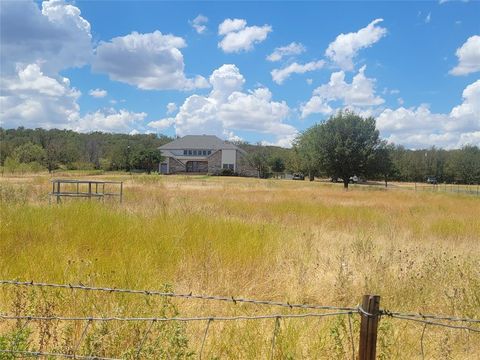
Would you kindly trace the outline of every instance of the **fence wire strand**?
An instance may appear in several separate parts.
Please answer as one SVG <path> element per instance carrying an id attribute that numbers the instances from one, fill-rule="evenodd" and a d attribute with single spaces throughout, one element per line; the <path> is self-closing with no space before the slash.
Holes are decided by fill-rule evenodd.
<path id="1" fill-rule="evenodd" d="M 423 324 L 420 341 L 421 357 L 425 359 L 424 338 L 428 326 L 435 326 L 466 331 L 480 334 L 480 328 L 470 326 L 469 324 L 480 325 L 480 319 L 442 315 L 396 312 L 383 309 L 374 314 L 368 312 L 360 306 L 352 307 L 344 307 L 294 303 L 233 297 L 184 293 L 165 292 L 154 290 L 143 290 L 120 288 L 86 286 L 82 284 L 62 284 L 35 282 L 25 282 L 14 280 L 0 280 L 0 285 L 5 285 L 92 291 L 111 293 L 135 294 L 195 300 L 208 300 L 235 303 L 233 304 L 243 303 L 259 305 L 275 306 L 300 310 L 325 310 L 329 312 L 317 312 L 253 315 L 225 316 L 160 317 L 124 317 L 112 316 L 108 317 L 62 316 L 47 316 L 0 314 L 0 320 L 18 320 L 21 332 L 33 321 L 61 321 L 86 322 L 79 338 L 69 354 L 28 350 L 18 350 L 18 338 L 13 339 L 10 349 L 1 349 L 0 353 L 7 353 L 24 357 L 58 357 L 91 360 L 119 360 L 114 358 L 96 356 L 92 354 L 88 355 L 77 355 L 76 353 L 87 334 L 90 325 L 94 322 L 150 322 L 135 352 L 137 360 L 139 359 L 143 348 L 152 329 L 156 322 L 191 322 L 206 321 L 206 326 L 202 339 L 199 358 L 201 360 L 210 326 L 213 321 L 241 321 L 275 319 L 272 337 L 270 358 L 274 359 L 276 342 L 280 326 L 281 319 L 314 318 L 348 315 L 348 329 L 351 341 L 352 359 L 356 358 L 352 318 L 352 314 L 358 314 L 363 317 L 386 317 Z"/>
<path id="2" fill-rule="evenodd" d="M 454 325 L 441 322 L 437 321 L 425 320 L 412 317 L 401 316 L 397 315 L 393 315 L 390 317 L 394 318 L 410 321 L 421 323 L 434 326 L 444 327 L 448 328 L 455 329 L 465 330 L 477 333 L 480 333 L 480 329 L 475 328 L 467 326 L 459 325 Z"/>
<path id="3" fill-rule="evenodd" d="M 202 358 L 202 357 L 204 346 L 206 342 L 207 337 L 210 325 L 213 320 L 211 317 L 210 319 L 208 319 L 204 334 L 200 350 L 199 356 L 199 360 L 203 359 Z"/>
<path id="4" fill-rule="evenodd" d="M 24 282 L 13 280 L 0 280 L 0 285 L 11 285 L 37 287 L 45 287 L 65 289 L 69 289 L 115 293 L 141 294 L 143 295 L 190 299 L 206 300 L 230 302 L 235 304 L 240 303 L 247 303 L 259 305 L 279 306 L 289 308 L 311 309 L 320 310 L 336 310 L 353 311 L 357 309 L 354 307 L 343 307 L 307 304 L 300 304 L 285 302 L 281 302 L 265 300 L 259 300 L 253 299 L 221 296 L 186 293 L 163 292 L 155 290 L 143 290 L 119 288 L 99 287 L 88 286 L 81 284 L 61 284 L 32 282 Z"/>
<path id="5" fill-rule="evenodd" d="M 0 314 L 0 319 L 9 320 L 16 320 L 45 321 L 51 321 L 55 320 L 60 321 L 87 321 L 108 322 L 112 321 L 127 322 L 132 322 L 136 321 L 143 322 L 169 322 L 174 321 L 181 322 L 206 321 L 210 319 L 213 321 L 229 321 L 252 320 L 272 319 L 281 318 L 298 318 L 321 317 L 344 315 L 351 314 L 351 311 L 340 311 L 342 312 L 318 313 L 286 314 L 278 314 L 256 315 L 247 316 L 243 315 L 239 316 L 219 316 L 183 317 L 111 317 L 73 317 L 51 316 L 39 316 L 17 315 Z"/>
<path id="6" fill-rule="evenodd" d="M 480 323 L 480 319 L 470 318 L 465 318 L 452 316 L 442 315 L 425 314 L 417 313 L 410 313 L 394 312 L 384 309 L 380 311 L 381 315 L 385 316 L 394 317 L 402 317 L 427 319 L 440 320 L 456 322 L 461 322 Z M 364 313 L 370 315 L 372 314 Z M 362 311 L 362 309 L 359 310 Z"/>
<path id="7" fill-rule="evenodd" d="M 23 357 L 57 357 L 71 359 L 95 360 L 122 360 L 122 359 L 106 357 L 94 356 L 88 356 L 71 354 L 59 353 L 55 353 L 38 351 L 8 350 L 0 350 L 0 353 L 17 354 Z"/>

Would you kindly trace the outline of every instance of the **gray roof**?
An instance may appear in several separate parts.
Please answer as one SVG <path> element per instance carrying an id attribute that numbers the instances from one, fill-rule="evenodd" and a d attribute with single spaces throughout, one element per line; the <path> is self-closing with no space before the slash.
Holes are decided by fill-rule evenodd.
<path id="1" fill-rule="evenodd" d="M 171 150 L 194 149 L 207 149 L 218 150 L 225 149 L 238 150 L 243 151 L 233 144 L 229 142 L 223 140 L 213 135 L 187 135 L 171 142 L 159 147 L 160 150 Z"/>

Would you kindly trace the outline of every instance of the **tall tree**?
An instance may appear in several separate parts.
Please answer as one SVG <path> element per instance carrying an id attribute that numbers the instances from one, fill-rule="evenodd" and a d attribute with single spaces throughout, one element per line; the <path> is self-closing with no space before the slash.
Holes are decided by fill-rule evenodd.
<path id="1" fill-rule="evenodd" d="M 376 149 L 380 146 L 379 132 L 376 129 L 375 119 L 372 117 L 364 118 L 348 110 L 346 111 L 341 111 L 324 123 L 316 125 L 316 131 L 314 132 L 313 143 L 318 160 L 320 169 L 330 176 L 343 178 L 344 188 L 348 189 L 349 179 L 353 176 L 365 176 L 368 172 L 368 166 L 375 154 Z"/>
<path id="2" fill-rule="evenodd" d="M 379 177 L 383 179 L 385 183 L 385 187 L 388 187 L 388 180 L 392 178 L 396 173 L 396 169 L 393 161 L 392 156 L 394 149 L 394 144 L 389 144 L 385 141 L 381 141 L 377 149 L 375 149 L 374 153 L 370 160 L 368 174 L 375 177 Z"/>
<path id="3" fill-rule="evenodd" d="M 158 149 L 144 149 L 135 154 L 133 158 L 133 167 L 137 169 L 144 170 L 149 174 L 155 169 L 158 168 L 159 163 L 162 161 L 163 157 Z"/>
<path id="4" fill-rule="evenodd" d="M 263 146 L 259 146 L 257 150 L 253 152 L 248 153 L 246 159 L 250 166 L 254 167 L 258 172 L 258 177 L 263 178 L 267 177 L 269 169 L 268 162 L 268 152 Z"/>
<path id="5" fill-rule="evenodd" d="M 303 173 L 308 175 L 310 181 L 314 181 L 314 176 L 319 174 L 320 167 L 318 150 L 317 145 L 317 140 L 319 136 L 320 127 L 321 126 L 317 124 L 306 130 L 296 138 L 293 147 L 296 154 L 296 159 L 299 160 L 299 164 L 297 163 L 300 166 Z"/>

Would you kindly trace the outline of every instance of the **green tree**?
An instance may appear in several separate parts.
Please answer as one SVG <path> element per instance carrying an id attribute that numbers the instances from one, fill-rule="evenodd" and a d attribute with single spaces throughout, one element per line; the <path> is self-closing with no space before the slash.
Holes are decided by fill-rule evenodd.
<path id="1" fill-rule="evenodd" d="M 284 160 L 280 157 L 279 156 L 275 156 L 275 157 L 270 158 L 269 163 L 270 166 L 272 171 L 276 173 L 283 173 L 285 169 L 285 164 Z"/>
<path id="2" fill-rule="evenodd" d="M 376 149 L 380 146 L 379 132 L 376 129 L 375 119 L 372 117 L 364 118 L 350 111 L 341 111 L 324 123 L 314 126 L 313 141 L 314 154 L 318 157 L 319 169 L 323 171 L 329 176 L 343 178 L 344 188 L 348 189 L 349 178 L 355 175 L 360 176 L 365 176 L 368 172 L 368 166 L 375 154 Z"/>
<path id="3" fill-rule="evenodd" d="M 396 169 L 392 157 L 394 150 L 394 144 L 389 144 L 385 141 L 381 141 L 381 142 L 377 149 L 376 148 L 372 157 L 371 156 L 368 172 L 368 176 L 379 177 L 383 179 L 385 183 L 385 187 L 388 187 L 388 180 L 392 178 L 396 173 Z"/>
<path id="4" fill-rule="evenodd" d="M 454 181 L 461 182 L 467 184 L 476 183 L 480 183 L 480 147 L 468 145 L 459 150 L 455 150 L 451 155 L 448 165 L 452 174 Z"/>
<path id="5" fill-rule="evenodd" d="M 133 167 L 137 169 L 144 170 L 149 174 L 155 169 L 158 168 L 159 163 L 161 162 L 163 158 L 159 150 L 155 149 L 144 149 L 135 154 L 133 158 Z"/>
<path id="6" fill-rule="evenodd" d="M 255 151 L 248 153 L 246 159 L 250 166 L 254 167 L 258 172 L 258 178 L 267 178 L 269 169 L 268 162 L 268 152 L 264 147 L 260 146 Z"/>
<path id="7" fill-rule="evenodd" d="M 21 145 L 13 150 L 12 157 L 16 160 L 21 163 L 29 163 L 34 162 L 41 163 L 44 161 L 46 153 L 44 149 L 40 145 L 34 144 L 31 141 Z"/>
<path id="8" fill-rule="evenodd" d="M 295 154 L 293 158 L 298 169 L 294 172 L 302 171 L 301 172 L 308 175 L 310 181 L 314 180 L 315 175 L 319 175 L 320 171 L 319 155 L 317 145 L 317 140 L 319 136 L 320 129 L 320 125 L 317 124 L 306 130 L 295 139 L 293 149 Z"/>

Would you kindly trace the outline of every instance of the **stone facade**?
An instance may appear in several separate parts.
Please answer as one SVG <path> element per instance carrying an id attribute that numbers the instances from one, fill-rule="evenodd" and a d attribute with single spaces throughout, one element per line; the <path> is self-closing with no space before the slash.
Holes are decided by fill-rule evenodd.
<path id="1" fill-rule="evenodd" d="M 244 155 L 238 151 L 237 150 L 236 157 L 236 164 L 237 168 L 236 171 L 240 176 L 251 177 L 258 177 L 258 171 L 247 162 L 245 155 Z"/>
<path id="2" fill-rule="evenodd" d="M 170 157 L 169 160 L 169 173 L 171 174 L 185 172 L 186 170 L 185 166 L 177 160 L 173 158 Z"/>
<path id="3" fill-rule="evenodd" d="M 198 168 L 196 172 L 201 173 L 207 173 L 211 175 L 219 175 L 222 171 L 222 150 L 218 150 L 207 157 L 206 161 L 198 161 Z M 236 158 L 235 160 L 236 164 L 235 173 L 240 176 L 251 177 L 258 177 L 258 171 L 247 162 L 245 154 L 240 151 L 236 151 Z M 175 158 L 169 157 L 168 160 L 168 173 L 171 174 L 187 172 L 187 167 Z"/>
<path id="4" fill-rule="evenodd" d="M 207 173 L 208 171 L 208 162 L 206 161 L 187 161 L 186 164 L 186 171 L 188 172 L 203 173 Z"/>
<path id="5" fill-rule="evenodd" d="M 211 174 L 218 174 L 221 172 L 222 168 L 222 154 L 221 150 L 214 152 L 213 154 L 208 157 L 208 173 Z"/>

